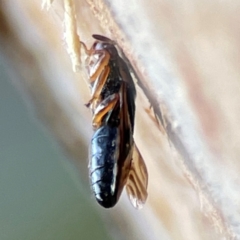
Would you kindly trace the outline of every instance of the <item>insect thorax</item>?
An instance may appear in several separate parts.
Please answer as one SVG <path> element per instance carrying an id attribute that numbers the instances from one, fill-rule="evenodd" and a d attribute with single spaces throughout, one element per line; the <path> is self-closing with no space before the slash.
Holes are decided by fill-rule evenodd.
<path id="1" fill-rule="evenodd" d="M 121 87 L 122 79 L 121 74 L 120 76 L 119 70 L 118 68 L 115 60 L 110 60 L 109 63 L 110 71 L 108 76 L 107 79 L 106 83 L 103 88 L 101 94 L 102 99 L 104 99 L 111 95 L 115 93 L 119 93 L 120 87 Z"/>

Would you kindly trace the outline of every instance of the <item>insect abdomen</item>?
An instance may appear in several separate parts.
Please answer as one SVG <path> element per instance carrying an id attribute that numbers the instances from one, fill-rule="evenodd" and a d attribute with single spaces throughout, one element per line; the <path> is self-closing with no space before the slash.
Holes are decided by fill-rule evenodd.
<path id="1" fill-rule="evenodd" d="M 98 129 L 94 134 L 92 138 L 91 151 L 91 159 L 89 169 L 90 167 L 90 175 L 92 187 L 96 198 L 100 205 L 107 208 L 111 207 L 115 205 L 117 201 L 117 188 L 116 184 L 117 172 L 117 161 L 119 156 L 118 137 L 119 136 L 117 127 L 111 127 L 107 125 L 104 125 Z"/>

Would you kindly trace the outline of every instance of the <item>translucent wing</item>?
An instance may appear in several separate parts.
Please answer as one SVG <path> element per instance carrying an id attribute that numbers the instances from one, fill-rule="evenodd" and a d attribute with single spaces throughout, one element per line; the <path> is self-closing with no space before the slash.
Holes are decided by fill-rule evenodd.
<path id="1" fill-rule="evenodd" d="M 147 191 L 148 179 L 148 175 L 146 166 L 142 157 L 136 145 L 134 145 L 133 158 L 132 157 L 131 167 L 126 185 L 126 190 L 129 198 L 133 206 L 138 209 L 142 208 L 144 203 L 145 203 L 148 195 Z"/>

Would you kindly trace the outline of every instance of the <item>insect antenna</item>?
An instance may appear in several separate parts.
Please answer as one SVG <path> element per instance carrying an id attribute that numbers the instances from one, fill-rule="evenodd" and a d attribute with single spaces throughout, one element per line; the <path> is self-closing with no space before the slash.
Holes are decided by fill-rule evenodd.
<path id="1" fill-rule="evenodd" d="M 110 43 L 114 45 L 116 44 L 116 42 L 104 36 L 96 34 L 94 34 L 91 36 L 97 40 L 104 42 Z"/>

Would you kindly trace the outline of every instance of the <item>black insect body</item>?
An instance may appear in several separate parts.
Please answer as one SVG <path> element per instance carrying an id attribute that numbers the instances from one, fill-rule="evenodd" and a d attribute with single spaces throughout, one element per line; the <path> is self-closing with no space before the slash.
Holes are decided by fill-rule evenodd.
<path id="1" fill-rule="evenodd" d="M 134 142 L 133 135 L 134 127 L 135 105 L 135 99 L 136 93 L 135 86 L 127 66 L 123 59 L 119 55 L 113 41 L 103 36 L 97 35 L 92 35 L 96 40 L 90 50 L 83 44 L 85 51 L 88 56 L 86 62 L 89 78 L 89 82 L 91 91 L 91 99 L 86 105 L 91 108 L 93 114 L 92 123 L 94 129 L 94 133 L 91 141 L 89 170 L 91 183 L 96 199 L 100 205 L 106 208 L 113 207 L 117 202 L 125 185 L 129 197 L 134 207 L 139 208 L 145 203 L 147 196 L 147 186 L 148 178 L 146 166 Z"/>
<path id="2" fill-rule="evenodd" d="M 107 208 L 112 206 L 116 204 L 117 198 L 117 191 L 115 191 L 116 186 L 117 162 L 118 157 L 119 153 L 118 148 L 118 143 L 116 140 L 118 137 L 118 128 L 114 127 L 109 127 L 108 125 L 104 125 L 98 129 L 94 134 L 92 138 L 91 152 L 90 177 L 92 185 L 93 190 L 95 194 L 97 200 L 102 206 Z"/>

